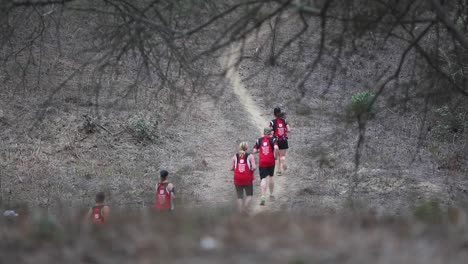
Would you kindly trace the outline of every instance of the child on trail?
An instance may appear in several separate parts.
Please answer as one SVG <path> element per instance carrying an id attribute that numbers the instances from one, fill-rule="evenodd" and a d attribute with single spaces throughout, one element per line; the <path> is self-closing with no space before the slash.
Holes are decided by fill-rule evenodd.
<path id="1" fill-rule="evenodd" d="M 271 198 L 273 197 L 274 182 L 273 179 L 275 166 L 275 162 L 279 151 L 277 142 L 275 138 L 271 136 L 272 129 L 268 127 L 264 129 L 264 136 L 258 139 L 253 149 L 253 153 L 259 153 L 259 171 L 261 182 L 261 200 L 260 205 L 265 205 L 267 184 L 268 184 Z"/>
<path id="2" fill-rule="evenodd" d="M 106 221 L 107 221 L 109 217 L 110 211 L 109 207 L 105 204 L 105 193 L 103 192 L 98 192 L 96 195 L 95 199 L 96 205 L 89 209 L 89 210 L 86 217 L 86 221 L 87 223 L 91 222 L 95 224 L 102 224 Z"/>
<path id="3" fill-rule="evenodd" d="M 172 211 L 174 210 L 175 188 L 173 184 L 169 182 L 167 178 L 168 178 L 169 173 L 165 170 L 161 170 L 160 173 L 160 179 L 155 188 L 156 188 L 156 199 L 154 207 L 159 211 Z"/>
<path id="4" fill-rule="evenodd" d="M 232 157 L 231 162 L 230 168 L 234 173 L 234 183 L 237 195 L 237 205 L 239 212 L 244 214 L 248 214 L 248 210 L 252 197 L 253 193 L 253 189 L 254 171 L 256 170 L 256 166 L 254 157 L 248 153 L 247 154 L 248 146 L 247 142 L 242 142 L 239 146 L 239 152 Z M 244 190 L 246 195 L 244 200 Z"/>
<path id="5" fill-rule="evenodd" d="M 274 110 L 274 114 L 275 118 L 270 122 L 270 126 L 273 130 L 273 136 L 276 138 L 279 149 L 279 154 L 277 170 L 277 174 L 281 176 L 282 170 L 287 170 L 286 159 L 286 151 L 288 148 L 288 138 L 287 134 L 291 132 L 290 127 L 288 123 L 285 119 L 285 113 L 280 111 L 282 110 L 277 106 Z"/>

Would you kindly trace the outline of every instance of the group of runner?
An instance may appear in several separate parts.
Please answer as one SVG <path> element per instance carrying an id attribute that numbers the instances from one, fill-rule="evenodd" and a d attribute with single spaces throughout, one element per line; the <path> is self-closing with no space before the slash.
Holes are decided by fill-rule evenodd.
<path id="1" fill-rule="evenodd" d="M 265 206 L 268 186 L 270 200 L 274 199 L 274 182 L 273 178 L 275 171 L 278 176 L 287 169 L 286 160 L 286 151 L 288 148 L 288 134 L 291 130 L 285 118 L 285 113 L 278 107 L 273 110 L 274 115 L 274 119 L 270 121 L 269 126 L 264 128 L 263 133 L 263 137 L 257 139 L 251 153 L 248 152 L 248 142 L 241 142 L 239 146 L 239 151 L 231 159 L 230 169 L 234 172 L 234 183 L 237 196 L 237 205 L 239 212 L 247 214 L 253 195 L 253 187 L 254 173 L 257 168 L 255 159 L 252 154 L 259 154 L 258 166 L 259 170 L 261 193 L 261 199 L 260 204 Z M 161 170 L 159 180 L 155 187 L 156 196 L 154 206 L 157 211 L 174 211 L 175 188 L 173 184 L 168 181 L 169 172 L 165 170 Z M 109 218 L 110 212 L 109 206 L 105 205 L 105 195 L 102 191 L 96 194 L 94 206 L 90 208 L 86 216 L 86 221 L 98 224 L 104 223 Z"/>
<path id="2" fill-rule="evenodd" d="M 265 205 L 268 185 L 270 200 L 274 199 L 273 190 L 274 192 L 274 182 L 273 178 L 276 168 L 276 173 L 279 177 L 287 168 L 286 161 L 286 151 L 288 148 L 288 132 L 290 132 L 290 128 L 285 118 L 285 113 L 278 107 L 274 109 L 274 119 L 270 121 L 269 126 L 264 128 L 263 137 L 257 139 L 253 148 L 252 154 L 259 153 L 259 170 L 261 193 L 260 205 Z M 248 151 L 248 142 L 241 142 L 239 146 L 239 151 L 231 159 L 230 169 L 234 172 L 234 183 L 237 195 L 237 205 L 239 212 L 247 214 L 253 195 L 253 187 L 254 173 L 257 168 L 255 158 Z"/>
<path id="3" fill-rule="evenodd" d="M 165 170 L 160 170 L 160 178 L 155 187 L 156 198 L 155 199 L 154 208 L 159 211 L 164 211 L 168 212 L 174 210 L 175 188 L 173 184 L 168 181 L 169 172 Z M 109 219 L 110 211 L 109 207 L 105 203 L 105 196 L 104 192 L 97 192 L 95 199 L 95 205 L 89 209 L 85 219 L 86 223 L 102 224 Z"/>

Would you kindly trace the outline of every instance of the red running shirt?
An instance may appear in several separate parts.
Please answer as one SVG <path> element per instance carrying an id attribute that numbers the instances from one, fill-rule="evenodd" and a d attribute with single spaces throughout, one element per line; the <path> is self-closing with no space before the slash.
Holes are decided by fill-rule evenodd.
<path id="1" fill-rule="evenodd" d="M 164 183 L 159 182 L 156 189 L 156 199 L 154 207 L 158 210 L 170 210 L 171 208 L 171 199 L 170 194 L 167 188 L 167 187 L 169 183 L 168 182 L 164 182 Z"/>
<path id="2" fill-rule="evenodd" d="M 270 127 L 273 129 L 274 133 L 274 137 L 282 139 L 287 139 L 287 124 L 288 124 L 285 119 L 281 118 L 276 118 L 270 122 Z"/>
<path id="3" fill-rule="evenodd" d="M 274 146 L 276 145 L 277 147 L 277 142 L 275 138 L 271 138 L 270 136 L 266 135 L 262 138 L 259 138 L 256 142 L 254 149 L 257 149 L 259 152 L 259 167 L 270 167 L 275 165 L 274 150 Z"/>
<path id="4" fill-rule="evenodd" d="M 254 175 L 252 171 L 251 172 L 252 166 L 252 165 L 249 159 L 249 154 L 247 153 L 242 157 L 240 157 L 239 154 L 235 154 L 234 171 L 234 184 L 237 185 L 251 185 L 254 179 Z"/>

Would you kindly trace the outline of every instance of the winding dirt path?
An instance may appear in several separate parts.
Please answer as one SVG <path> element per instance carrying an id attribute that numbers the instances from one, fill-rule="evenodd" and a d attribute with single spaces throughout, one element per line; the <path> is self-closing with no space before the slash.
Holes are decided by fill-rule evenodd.
<path id="1" fill-rule="evenodd" d="M 227 69 L 226 76 L 230 83 L 234 92 L 237 96 L 243 108 L 247 113 L 252 125 L 258 128 L 259 134 L 257 135 L 252 135 L 252 139 L 258 138 L 263 132 L 263 128 L 269 124 L 269 120 L 264 117 L 265 115 L 258 104 L 255 103 L 251 95 L 244 85 L 236 64 L 239 61 L 241 54 L 239 45 L 235 46 L 233 46 L 225 52 L 221 58 L 221 64 Z M 257 213 L 270 210 L 273 208 L 279 208 L 278 200 L 272 201 L 267 201 L 266 206 L 260 206 L 260 188 L 258 171 L 256 173 L 256 179 L 254 182 L 255 186 L 254 197 L 252 207 L 253 213 Z M 280 177 L 274 176 L 275 186 L 274 193 L 275 197 L 283 197 L 285 194 L 283 187 L 285 183 L 285 177 Z M 258 155 L 256 159 L 258 166 Z"/>

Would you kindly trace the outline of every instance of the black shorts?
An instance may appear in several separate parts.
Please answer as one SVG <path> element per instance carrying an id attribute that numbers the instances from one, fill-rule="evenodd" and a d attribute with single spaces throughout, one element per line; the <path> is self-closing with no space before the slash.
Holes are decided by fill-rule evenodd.
<path id="1" fill-rule="evenodd" d="M 244 195 L 244 191 L 245 189 L 246 196 L 252 196 L 253 194 L 253 184 L 249 184 L 251 185 L 235 185 L 236 192 L 237 194 L 237 198 L 239 199 L 243 199 Z"/>
<path id="2" fill-rule="evenodd" d="M 275 165 L 268 167 L 259 167 L 259 169 L 260 179 L 261 179 L 265 178 L 269 176 L 273 176 L 274 174 Z"/>
<path id="3" fill-rule="evenodd" d="M 288 140 L 284 140 L 286 139 L 282 140 L 279 140 L 277 141 L 278 147 L 280 150 L 284 149 L 288 149 Z"/>

